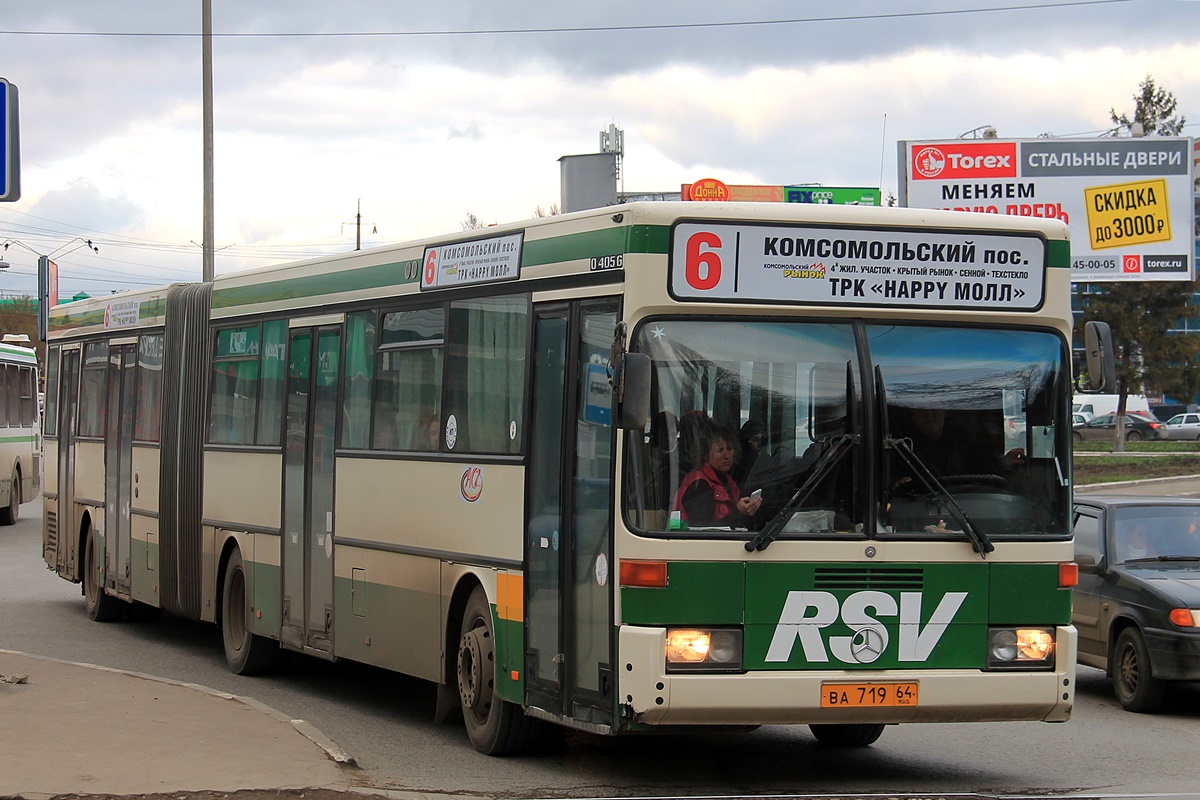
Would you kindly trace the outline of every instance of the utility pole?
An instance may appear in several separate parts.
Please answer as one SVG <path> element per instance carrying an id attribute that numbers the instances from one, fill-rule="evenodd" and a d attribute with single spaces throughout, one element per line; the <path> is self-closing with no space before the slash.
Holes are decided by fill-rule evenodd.
<path id="1" fill-rule="evenodd" d="M 355 251 L 361 250 L 361 229 L 362 225 L 361 214 L 361 198 L 358 198 L 355 220 L 351 223 L 343 222 L 342 227 L 343 231 L 346 224 L 354 224 L 356 233 L 356 242 Z M 372 222 L 372 233 L 377 235 L 377 226 Z"/>
<path id="2" fill-rule="evenodd" d="M 215 273 L 215 229 L 213 205 L 214 196 L 213 141 L 213 90 L 212 67 L 212 0 L 202 0 L 202 36 L 203 152 L 203 237 L 202 241 L 203 259 L 202 279 L 206 282 L 213 281 Z"/>

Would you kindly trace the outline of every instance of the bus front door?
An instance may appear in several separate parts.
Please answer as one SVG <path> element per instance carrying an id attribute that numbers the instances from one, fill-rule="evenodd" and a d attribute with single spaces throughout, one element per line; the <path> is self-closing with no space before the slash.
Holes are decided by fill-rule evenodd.
<path id="1" fill-rule="evenodd" d="M 605 728 L 612 724 L 614 706 L 612 664 L 612 452 L 614 440 L 607 366 L 618 310 L 615 298 L 538 307 L 536 311 L 530 448 L 526 495 L 525 580 L 526 705 L 584 725 Z"/>
<path id="2" fill-rule="evenodd" d="M 281 640 L 284 646 L 322 656 L 332 657 L 333 617 L 334 450 L 340 333 L 335 328 L 294 328 L 290 331 L 285 453 L 283 465 L 283 606 Z"/>

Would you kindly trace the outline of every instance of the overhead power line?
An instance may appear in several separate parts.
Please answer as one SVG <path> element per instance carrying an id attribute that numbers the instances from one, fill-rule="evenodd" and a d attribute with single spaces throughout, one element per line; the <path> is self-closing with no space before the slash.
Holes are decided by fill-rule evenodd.
<path id="1" fill-rule="evenodd" d="M 484 36 L 578 33 L 596 33 L 775 26 L 822 23 L 937 17 L 1105 5 L 1135 2 L 1137 0 L 1074 0 L 1070 2 L 991 6 L 975 8 L 815 17 L 687 23 L 475 29 L 451 29 L 400 31 L 376 31 L 212 32 L 213 38 L 337 38 Z M 0 30 L 0 35 L 27 36 L 168 38 L 198 38 L 201 32 L 80 31 Z"/>

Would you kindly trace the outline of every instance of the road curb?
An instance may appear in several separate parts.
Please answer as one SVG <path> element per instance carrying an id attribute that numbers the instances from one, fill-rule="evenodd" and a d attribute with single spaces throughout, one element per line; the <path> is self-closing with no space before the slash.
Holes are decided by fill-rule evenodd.
<path id="1" fill-rule="evenodd" d="M 1105 489 L 1116 487 L 1162 484 L 1179 481 L 1200 481 L 1200 474 L 1192 475 L 1167 477 L 1115 482 L 1090 484 L 1074 487 L 1075 492 L 1081 492 L 1086 493 L 1094 489 Z"/>
<path id="2" fill-rule="evenodd" d="M 233 694 L 195 683 L 179 681 L 159 676 L 87 663 L 70 661 L 27 653 L 20 651 L 0 648 L 0 653 L 26 658 L 107 672 L 176 686 L 193 690 L 223 699 L 234 700 L 287 724 L 324 751 L 331 760 L 344 766 L 357 768 L 357 763 L 353 757 L 312 724 L 300 719 L 295 719 L 253 698 Z"/>

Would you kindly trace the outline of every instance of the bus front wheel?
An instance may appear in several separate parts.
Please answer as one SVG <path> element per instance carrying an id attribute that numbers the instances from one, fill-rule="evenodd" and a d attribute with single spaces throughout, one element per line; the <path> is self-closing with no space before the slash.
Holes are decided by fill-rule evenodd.
<path id="1" fill-rule="evenodd" d="M 20 472 L 14 469 L 10 486 L 10 493 L 8 506 L 0 510 L 0 525 L 12 525 L 18 520 L 20 512 L 21 492 Z"/>
<path id="2" fill-rule="evenodd" d="M 810 724 L 810 730 L 818 741 L 824 745 L 834 747 L 864 747 L 873 744 L 881 735 L 884 729 L 884 724 Z"/>
<path id="3" fill-rule="evenodd" d="M 457 683 L 464 721 L 470 741 L 477 750 L 488 755 L 508 755 L 518 753 L 527 747 L 531 737 L 533 720 L 525 716 L 521 708 L 495 695 L 496 670 L 494 633 L 491 608 L 483 588 L 475 587 L 464 610 L 456 662 Z"/>
<path id="4" fill-rule="evenodd" d="M 244 564 L 239 550 L 233 549 L 226 566 L 222 595 L 222 609 L 221 628 L 224 649 L 229 669 L 236 674 L 247 675 L 260 674 L 274 669 L 280 660 L 281 652 L 277 643 L 270 639 L 253 633 L 250 623 L 252 602 L 248 594 L 248 585 Z"/>

